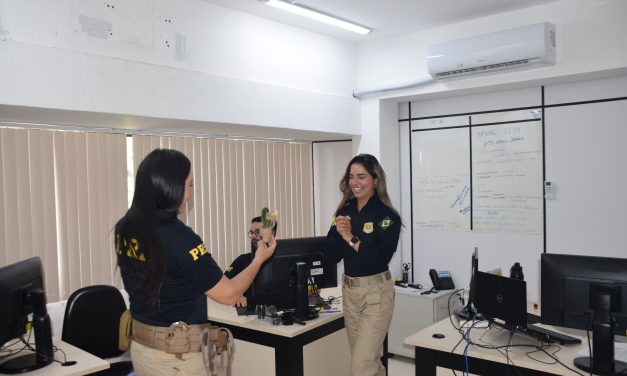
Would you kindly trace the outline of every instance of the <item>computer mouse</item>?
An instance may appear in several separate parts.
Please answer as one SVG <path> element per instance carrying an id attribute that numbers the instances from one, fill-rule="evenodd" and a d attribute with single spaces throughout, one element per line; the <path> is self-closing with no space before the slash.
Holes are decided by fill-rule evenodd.
<path id="1" fill-rule="evenodd" d="M 445 335 L 444 335 L 440 333 L 436 333 L 431 336 L 434 338 L 440 339 L 445 338 Z"/>

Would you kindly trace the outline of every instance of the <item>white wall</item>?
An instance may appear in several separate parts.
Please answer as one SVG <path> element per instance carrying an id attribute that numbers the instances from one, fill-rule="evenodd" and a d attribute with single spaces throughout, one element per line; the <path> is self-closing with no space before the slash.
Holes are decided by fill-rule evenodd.
<path id="1" fill-rule="evenodd" d="M 362 99 L 362 132 L 359 145 L 390 145 L 396 141 L 398 150 L 405 146 L 398 141 L 398 136 L 384 131 L 385 125 L 406 116 L 406 108 L 401 107 L 393 116 L 380 109 L 375 102 L 425 101 L 435 98 L 451 97 L 474 93 L 491 92 L 620 75 L 627 72 L 627 50 L 621 46 L 627 45 L 627 25 L 624 21 L 624 16 L 627 12 L 627 2 L 620 0 L 594 1 L 581 0 L 563 0 L 543 5 L 390 38 L 359 44 L 359 67 L 358 88 L 384 87 L 421 79 L 428 75 L 425 56 L 427 46 L 432 43 L 456 39 L 547 21 L 556 25 L 557 63 L 553 66 L 515 72 L 503 72 L 454 80 L 437 82 L 412 89 L 384 94 Z M 402 248 L 400 256 L 405 263 L 410 260 L 410 243 L 408 234 L 402 234 Z M 403 208 L 410 209 L 407 192 L 403 186 Z M 462 258 L 460 270 L 468 269 L 468 258 Z M 422 264 L 425 260 L 414 254 L 414 264 Z M 412 117 L 426 116 L 412 109 Z M 415 280 L 424 281 L 423 276 L 417 274 Z M 404 185 L 408 183 L 403 175 Z M 422 265 L 423 270 L 430 265 Z"/>
<path id="2" fill-rule="evenodd" d="M 416 80 L 428 74 L 426 63 L 426 49 L 429 44 L 462 38 L 546 21 L 556 25 L 557 64 L 553 66 L 516 72 L 505 72 L 473 77 L 461 80 L 443 81 L 398 93 L 390 93 L 385 97 L 398 99 L 399 96 L 432 94 L 465 89 L 473 89 L 498 85 L 552 79 L 627 67 L 627 50 L 621 46 L 627 45 L 627 25 L 624 21 L 624 16 L 627 12 L 627 2 L 620 0 L 592 1 L 585 0 L 563 0 L 547 4 L 431 29 L 398 37 L 363 43 L 359 45 L 359 87 L 375 87 Z"/>
<path id="3" fill-rule="evenodd" d="M 334 214 L 342 198 L 339 188 L 339 183 L 345 172 L 345 169 L 348 163 L 354 155 L 352 151 L 352 141 L 313 143 L 313 171 L 314 193 L 314 212 L 315 216 L 314 231 L 316 236 L 325 236 L 329 230 Z"/>
<path id="4" fill-rule="evenodd" d="M 326 236 L 329 230 L 335 212 L 342 198 L 342 195 L 339 189 L 339 183 L 345 172 L 346 167 L 348 163 L 354 156 L 353 149 L 353 140 L 347 140 L 349 141 L 313 143 L 313 150 L 314 211 L 315 214 L 314 231 L 316 236 Z M 341 280 L 344 270 L 343 260 L 338 263 L 337 267 L 338 285 L 341 286 Z"/>
<path id="5" fill-rule="evenodd" d="M 167 1 L 163 0 L 113 1 L 80 0 L 30 0 L 20 1 L 0 0 L 0 81 L 4 83 L 0 96 L 0 104 L 190 120 L 263 126 L 353 134 L 359 133 L 358 102 L 350 94 L 356 83 L 357 45 L 197 0 Z"/>

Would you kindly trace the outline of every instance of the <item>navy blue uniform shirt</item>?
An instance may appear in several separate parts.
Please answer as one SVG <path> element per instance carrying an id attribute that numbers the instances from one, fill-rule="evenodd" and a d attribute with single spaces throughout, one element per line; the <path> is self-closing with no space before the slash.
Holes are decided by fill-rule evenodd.
<path id="1" fill-rule="evenodd" d="M 175 321 L 183 321 L 189 324 L 201 324 L 207 322 L 207 298 L 204 293 L 216 285 L 223 276 L 222 271 L 216 263 L 198 235 L 176 217 L 175 213 L 168 213 L 161 211 L 159 215 L 160 219 L 160 230 L 163 238 L 165 249 L 165 270 L 161 285 L 159 302 L 153 307 L 147 301 L 145 291 L 134 291 L 138 281 L 133 280 L 125 268 L 120 267 L 124 285 L 130 296 L 130 307 L 133 318 L 150 325 L 161 326 L 168 326 Z M 122 251 L 118 257 L 132 257 L 140 260 L 144 256 L 139 243 L 133 255 L 128 252 Z"/>
<path id="2" fill-rule="evenodd" d="M 388 270 L 388 265 L 397 247 L 400 234 L 401 224 L 400 217 L 391 209 L 383 203 L 375 193 L 361 210 L 357 211 L 357 202 L 356 198 L 351 199 L 344 208 L 340 209 L 336 215 L 351 216 L 352 233 L 360 239 L 359 252 L 355 251 L 337 232 L 334 219 L 328 234 L 325 249 L 325 258 L 337 262 L 344 259 L 344 268 L 346 276 L 359 277 L 377 274 Z"/>
<path id="3" fill-rule="evenodd" d="M 239 256 L 234 260 L 230 266 L 226 268 L 224 274 L 227 278 L 231 279 L 237 275 L 247 267 L 251 264 L 253 256 L 252 253 L 246 253 Z"/>

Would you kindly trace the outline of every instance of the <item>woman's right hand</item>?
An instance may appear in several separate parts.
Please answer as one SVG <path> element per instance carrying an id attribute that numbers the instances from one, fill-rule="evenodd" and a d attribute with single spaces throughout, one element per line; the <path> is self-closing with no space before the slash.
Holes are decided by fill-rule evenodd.
<path id="1" fill-rule="evenodd" d="M 246 307 L 247 305 L 247 298 L 245 296 L 240 296 L 235 304 L 235 307 Z"/>
<path id="2" fill-rule="evenodd" d="M 276 247 L 276 239 L 271 234 L 270 240 L 267 244 L 262 240 L 257 241 L 257 249 L 255 252 L 255 259 L 259 259 L 262 263 L 272 256 Z"/>
<path id="3" fill-rule="evenodd" d="M 337 216 L 336 219 L 336 229 L 339 234 L 343 237 L 347 236 L 347 234 L 352 234 L 352 230 L 350 220 L 351 220 L 350 216 Z"/>

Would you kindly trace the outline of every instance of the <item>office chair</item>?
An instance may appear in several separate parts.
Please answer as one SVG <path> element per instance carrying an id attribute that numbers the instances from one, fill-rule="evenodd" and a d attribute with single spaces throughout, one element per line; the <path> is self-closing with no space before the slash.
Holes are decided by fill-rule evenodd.
<path id="1" fill-rule="evenodd" d="M 123 351 L 119 350 L 118 345 L 119 325 L 120 317 L 127 308 L 121 293 L 116 287 L 105 285 L 93 285 L 76 290 L 67 301 L 62 332 L 62 341 L 66 342 L 103 359 L 117 357 L 123 354 Z M 121 376 L 134 375 L 132 361 L 120 361 L 110 363 L 111 368 L 92 374 L 95 375 L 108 375 Z"/>

